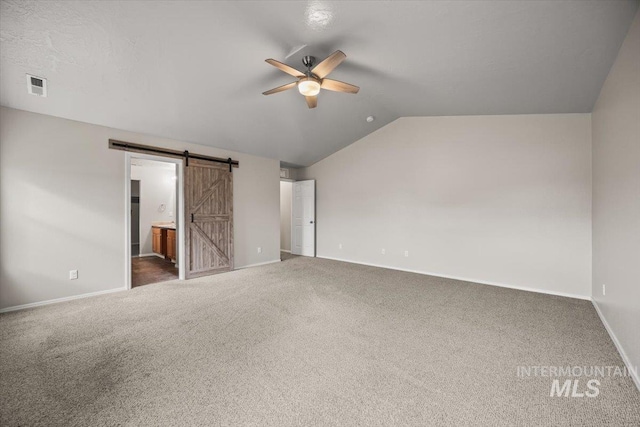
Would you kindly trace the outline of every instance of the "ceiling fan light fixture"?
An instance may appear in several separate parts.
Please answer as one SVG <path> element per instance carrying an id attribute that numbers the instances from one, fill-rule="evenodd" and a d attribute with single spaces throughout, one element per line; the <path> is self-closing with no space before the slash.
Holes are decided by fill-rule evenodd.
<path id="1" fill-rule="evenodd" d="M 302 79 L 298 83 L 298 89 L 300 93 L 305 96 L 316 96 L 320 91 L 321 86 L 320 82 L 315 79 L 311 77 L 307 77 Z"/>

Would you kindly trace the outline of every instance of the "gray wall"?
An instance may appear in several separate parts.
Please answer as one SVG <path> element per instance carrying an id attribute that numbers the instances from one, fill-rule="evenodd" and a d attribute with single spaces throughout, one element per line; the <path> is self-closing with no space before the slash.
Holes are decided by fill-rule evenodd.
<path id="1" fill-rule="evenodd" d="M 125 265 L 125 167 L 124 152 L 107 149 L 107 140 L 111 138 L 223 157 L 232 157 L 240 161 L 240 168 L 234 170 L 234 247 L 236 268 L 279 259 L 279 161 L 93 125 L 1 107 L 0 113 L 0 309 L 30 303 L 125 287 L 124 269 Z M 71 269 L 79 269 L 79 280 L 69 281 L 68 275 Z M 263 247 L 262 254 L 257 253 L 257 246 Z"/>
<path id="2" fill-rule="evenodd" d="M 319 256 L 517 287 L 589 298 L 591 290 L 591 126 L 589 114 L 475 116 L 402 118 L 304 170 L 302 179 L 317 179 L 317 251 Z"/>
<path id="3" fill-rule="evenodd" d="M 292 182 L 284 181 L 280 181 L 280 216 L 281 220 L 280 225 L 280 245 L 282 250 L 289 251 L 291 250 L 291 218 L 292 210 L 291 212 L 292 204 Z"/>
<path id="4" fill-rule="evenodd" d="M 640 263 L 640 17 L 636 15 L 634 22 L 602 89 L 592 115 L 593 155 L 593 298 L 618 341 L 631 365 L 640 367 Z M 606 284 L 606 296 L 602 292 L 602 284 Z"/>

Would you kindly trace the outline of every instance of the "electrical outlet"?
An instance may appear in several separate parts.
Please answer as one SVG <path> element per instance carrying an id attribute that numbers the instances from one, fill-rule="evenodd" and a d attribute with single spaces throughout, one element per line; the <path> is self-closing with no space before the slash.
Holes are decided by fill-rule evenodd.
<path id="1" fill-rule="evenodd" d="M 78 279 L 78 270 L 70 270 L 69 273 L 69 278 L 70 280 L 74 280 Z"/>
<path id="2" fill-rule="evenodd" d="M 339 243 L 338 247 L 341 251 L 342 247 L 342 243 Z"/>
<path id="3" fill-rule="evenodd" d="M 407 257 L 409 257 L 409 251 L 407 250 L 404 251 L 404 256 Z"/>
<path id="4" fill-rule="evenodd" d="M 257 248 L 257 253 L 260 253 L 258 254 L 262 253 L 262 248 L 260 247 Z"/>
<path id="5" fill-rule="evenodd" d="M 606 294 L 606 285 L 604 284 L 602 284 L 602 295 L 605 296 Z"/>
<path id="6" fill-rule="evenodd" d="M 386 254 L 386 251 L 383 247 L 381 250 L 381 254 L 384 255 Z"/>

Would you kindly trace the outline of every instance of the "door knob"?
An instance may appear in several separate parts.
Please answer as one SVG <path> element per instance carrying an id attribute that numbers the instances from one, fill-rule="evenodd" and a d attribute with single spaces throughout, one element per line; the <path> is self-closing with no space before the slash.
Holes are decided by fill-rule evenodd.
<path id="1" fill-rule="evenodd" d="M 315 221 L 310 221 L 310 224 L 313 224 L 314 222 Z"/>

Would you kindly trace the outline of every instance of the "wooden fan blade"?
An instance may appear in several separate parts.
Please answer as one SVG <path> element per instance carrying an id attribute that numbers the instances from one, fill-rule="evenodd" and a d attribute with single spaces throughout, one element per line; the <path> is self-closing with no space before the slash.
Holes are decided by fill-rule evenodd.
<path id="1" fill-rule="evenodd" d="M 309 108 L 312 109 L 312 108 L 316 108 L 317 104 L 317 95 L 315 96 L 305 96 L 306 101 Z"/>
<path id="2" fill-rule="evenodd" d="M 337 50 L 317 65 L 311 70 L 313 74 L 317 75 L 321 79 L 326 76 L 342 62 L 346 59 L 346 55 L 341 51 Z"/>
<path id="3" fill-rule="evenodd" d="M 297 82 L 293 82 L 275 88 L 262 93 L 264 94 L 262 95 L 268 95 L 284 91 L 294 87 L 297 85 Z"/>
<path id="4" fill-rule="evenodd" d="M 264 61 L 270 64 L 284 72 L 288 74 L 298 78 L 304 76 L 304 73 L 301 72 L 297 70 L 296 69 L 276 60 L 272 59 L 267 59 Z"/>
<path id="5" fill-rule="evenodd" d="M 359 92 L 359 87 L 350 84 L 335 80 L 329 79 L 323 79 L 321 84 L 321 88 L 333 91 L 351 93 L 355 94 Z"/>

